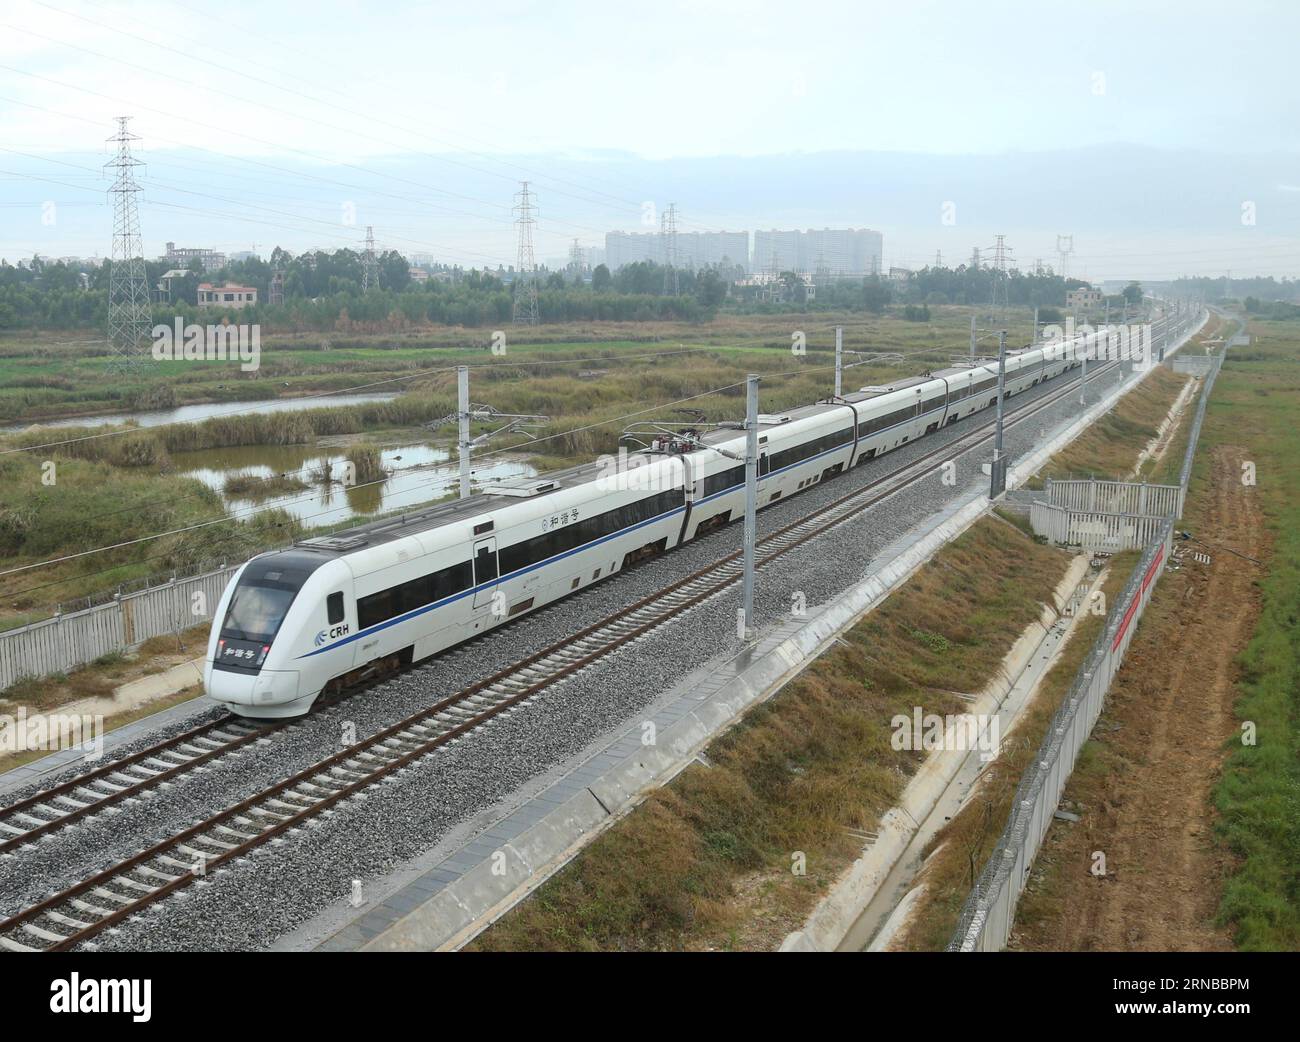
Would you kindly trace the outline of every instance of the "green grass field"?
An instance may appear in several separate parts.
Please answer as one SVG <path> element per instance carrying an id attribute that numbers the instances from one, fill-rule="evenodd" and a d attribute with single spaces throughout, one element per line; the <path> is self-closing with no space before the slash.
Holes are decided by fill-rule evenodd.
<path id="1" fill-rule="evenodd" d="M 1250 328 L 1256 339 L 1250 347 L 1231 351 L 1212 394 L 1202 440 L 1203 445 L 1230 444 L 1246 446 L 1257 468 L 1257 489 L 1273 538 L 1272 554 L 1260 581 L 1264 607 L 1253 638 L 1241 658 L 1244 673 L 1236 709 L 1239 720 L 1253 722 L 1258 742 L 1252 746 L 1233 740 L 1215 797 L 1221 816 L 1218 833 L 1241 860 L 1224 893 L 1220 919 L 1236 926 L 1236 945 L 1245 950 L 1297 950 L 1300 946 L 1300 421 L 1300 324 L 1256 323 Z M 1192 484 L 1204 483 L 1208 451 L 1200 450 Z"/>
<path id="2" fill-rule="evenodd" d="M 111 374 L 104 346 L 83 334 L 10 334 L 0 339 L 0 424 L 205 402 L 247 401 L 341 389 L 375 381 L 400 379 L 418 385 L 420 372 L 461 364 L 503 361 L 489 353 L 492 331 L 442 327 L 381 334 L 355 333 L 269 335 L 263 340 L 261 366 L 257 372 L 241 373 L 237 364 L 218 362 L 150 362 L 146 377 L 124 379 Z M 908 322 L 892 314 L 873 316 L 861 313 L 723 316 L 707 324 L 661 323 L 594 323 L 506 328 L 507 360 L 520 362 L 572 358 L 598 358 L 692 347 L 738 360 L 752 352 L 788 354 L 793 331 L 806 333 L 811 358 L 833 346 L 835 325 L 844 326 L 846 349 L 930 355 L 925 361 L 939 362 L 968 345 L 971 308 L 935 307 L 929 323 Z M 1028 342 L 1031 320 L 1028 311 L 1008 315 L 1011 344 Z"/>

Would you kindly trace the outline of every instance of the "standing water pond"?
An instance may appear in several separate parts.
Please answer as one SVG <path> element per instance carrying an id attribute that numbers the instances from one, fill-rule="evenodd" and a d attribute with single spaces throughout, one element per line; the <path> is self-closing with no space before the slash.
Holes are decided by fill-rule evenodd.
<path id="1" fill-rule="evenodd" d="M 379 513 L 414 507 L 457 493 L 458 466 L 447 451 L 426 445 L 397 446 L 380 449 L 380 463 L 387 476 L 371 484 L 361 480 L 352 488 L 341 485 L 348 453 L 343 449 L 290 445 L 286 446 L 244 446 L 176 453 L 171 458 L 179 476 L 195 478 L 221 494 L 225 504 L 235 514 L 271 508 L 283 509 L 309 528 L 333 525 Z M 239 478 L 268 478 L 283 474 L 303 481 L 308 487 L 281 494 L 253 499 L 224 491 L 229 481 Z M 534 476 L 537 470 L 523 461 L 494 456 L 473 468 L 474 483 L 514 476 Z M 320 482 L 321 471 L 328 465 L 332 481 L 327 484 Z"/>

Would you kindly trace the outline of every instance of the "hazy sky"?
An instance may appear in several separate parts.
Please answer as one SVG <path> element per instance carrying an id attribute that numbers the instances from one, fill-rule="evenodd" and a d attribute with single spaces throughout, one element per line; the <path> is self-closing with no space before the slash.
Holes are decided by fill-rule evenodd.
<path id="1" fill-rule="evenodd" d="M 635 4 L 570 2 L 413 3 L 6 0 L 0 7 L 0 256 L 106 252 L 110 230 L 99 170 L 114 116 L 131 113 L 147 168 L 142 213 L 148 253 L 168 238 L 231 249 L 241 244 L 346 245 L 360 234 L 338 217 L 347 201 L 380 238 L 407 252 L 426 247 L 467 263 L 510 262 L 512 181 L 529 176 L 543 197 L 538 253 L 557 256 L 573 236 L 594 246 L 608 227 L 635 228 L 641 201 L 674 199 L 695 227 L 766 227 L 798 213 L 807 223 L 884 228 L 887 257 L 922 263 L 945 245 L 922 218 L 889 213 L 866 164 L 854 186 L 820 206 L 794 168 L 784 181 L 766 175 L 758 158 L 746 167 L 767 193 L 742 207 L 726 206 L 727 186 L 699 183 L 700 159 L 846 152 L 992 156 L 1138 144 L 1196 156 L 1208 168 L 1244 152 L 1273 159 L 1261 181 L 1221 200 L 1224 214 L 1259 195 L 1300 190 L 1300 83 L 1292 54 L 1300 35 L 1300 5 L 1293 3 L 944 2 L 768 3 L 761 0 Z M 1021 219 L 1012 202 L 947 247 L 965 252 L 985 229 L 1019 230 L 1026 261 L 1055 245 L 1048 227 L 1094 240 L 1117 230 L 1073 222 L 1067 205 L 1039 226 Z M 979 203 L 952 163 L 953 183 L 936 187 L 937 197 Z M 1265 222 L 1253 229 L 1280 248 L 1300 227 Z M 1195 232 L 1160 239 L 1171 255 Z M 697 196 L 675 198 L 679 180 Z M 1207 227 L 1207 251 L 1221 243 Z"/>

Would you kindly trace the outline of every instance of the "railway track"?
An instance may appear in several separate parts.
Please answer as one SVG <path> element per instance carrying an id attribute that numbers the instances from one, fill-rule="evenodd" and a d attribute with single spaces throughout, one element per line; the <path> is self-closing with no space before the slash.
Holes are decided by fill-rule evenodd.
<path id="1" fill-rule="evenodd" d="M 196 767 L 206 764 L 296 721 L 284 721 L 261 726 L 231 714 L 162 741 L 9 806 L 0 808 L 0 856 L 11 853 L 80 820 L 90 818 L 164 783 L 173 782 Z M 1061 397 L 1055 393 L 1024 404 L 1008 415 L 1013 424 L 1026 408 L 1036 411 Z M 965 450 L 959 448 L 962 438 L 921 459 Z M 982 417 L 975 431 L 992 426 L 992 420 Z M 318 700 L 312 713 L 338 700 Z"/>
<path id="2" fill-rule="evenodd" d="M 742 575 L 741 550 L 736 551 L 468 687 L 22 911 L 0 922 L 0 950 L 52 951 L 72 949 L 272 839 L 298 827 L 410 765 L 521 706 L 551 686 L 605 658 L 736 583 Z M 958 457 L 989 440 L 995 420 L 981 417 L 965 435 L 942 445 L 764 537 L 756 549 L 756 567 L 762 567 L 933 472 L 934 460 Z M 157 749 L 173 743 L 184 757 L 166 768 L 170 777 L 220 755 L 284 725 L 256 728 L 209 749 L 198 740 L 231 733 L 233 717 L 208 724 L 126 759 L 159 773 L 105 794 L 94 803 L 70 795 L 84 790 L 89 774 L 0 811 L 0 823 L 69 795 L 74 803 L 61 818 L 49 817 L 4 841 L 17 845 L 93 812 L 161 780 Z M 1030 401 L 1006 416 L 1008 429 L 1025 422 L 1078 390 L 1077 375 L 1057 390 Z M 119 761 L 91 773 L 111 780 L 128 761 Z M 1117 362 L 1094 368 L 1090 380 L 1116 368 Z"/>
<path id="3" fill-rule="evenodd" d="M 238 749 L 278 729 L 282 724 L 260 724 L 228 715 L 183 732 L 0 809 L 0 854 L 8 853 L 75 822 L 94 815 Z"/>

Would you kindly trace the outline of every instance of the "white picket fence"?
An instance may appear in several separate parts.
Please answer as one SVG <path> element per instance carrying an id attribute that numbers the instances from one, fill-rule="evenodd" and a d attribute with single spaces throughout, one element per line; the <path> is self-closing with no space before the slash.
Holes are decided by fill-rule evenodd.
<path id="1" fill-rule="evenodd" d="M 1181 486 L 1105 480 L 1085 479 L 1047 480 L 1045 488 L 1046 502 L 1054 506 L 1091 513 L 1128 514 L 1174 517 L 1182 515 L 1185 492 Z"/>
<path id="2" fill-rule="evenodd" d="M 179 632 L 209 620 L 237 565 L 224 565 L 216 569 L 133 592 L 121 594 L 104 603 L 63 614 L 0 633 L 0 692 L 22 679 L 64 673 L 110 653 L 126 651 L 153 637 Z"/>
<path id="3" fill-rule="evenodd" d="M 1147 546 L 1157 535 L 1169 517 L 1088 511 L 1076 511 L 1035 500 L 1030 506 L 1030 521 L 1034 533 L 1054 543 L 1080 547 L 1086 550 L 1113 553 Z"/>

